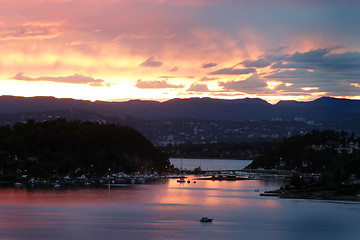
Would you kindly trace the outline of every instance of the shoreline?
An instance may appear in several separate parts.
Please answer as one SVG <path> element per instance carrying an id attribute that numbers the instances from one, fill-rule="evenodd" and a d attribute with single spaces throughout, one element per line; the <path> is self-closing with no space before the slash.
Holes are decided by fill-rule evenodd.
<path id="1" fill-rule="evenodd" d="M 320 185 L 304 186 L 300 188 L 281 188 L 277 190 L 271 191 L 266 191 L 259 196 L 268 197 L 275 197 L 287 199 L 306 199 L 319 200 L 342 201 L 353 201 L 360 202 L 360 184 L 334 184 L 332 185 Z"/>

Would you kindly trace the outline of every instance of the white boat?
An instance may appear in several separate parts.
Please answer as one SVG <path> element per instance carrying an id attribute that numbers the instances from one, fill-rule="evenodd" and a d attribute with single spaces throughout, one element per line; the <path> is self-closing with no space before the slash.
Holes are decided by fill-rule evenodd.
<path id="1" fill-rule="evenodd" d="M 185 183 L 186 181 L 185 180 L 185 176 L 184 175 L 180 175 L 178 180 L 176 181 L 180 183 Z M 182 158 L 181 161 L 180 166 L 180 170 L 182 173 Z"/>

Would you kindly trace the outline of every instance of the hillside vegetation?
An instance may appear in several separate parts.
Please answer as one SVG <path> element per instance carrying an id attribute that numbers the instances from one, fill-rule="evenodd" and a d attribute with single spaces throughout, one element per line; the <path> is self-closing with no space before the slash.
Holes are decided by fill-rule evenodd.
<path id="1" fill-rule="evenodd" d="M 323 131 L 313 130 L 312 132 L 301 136 L 295 136 L 284 139 L 277 147 L 265 149 L 260 155 L 256 157 L 249 168 L 261 168 L 270 169 L 274 168 L 282 170 L 294 170 L 305 173 L 321 173 L 323 181 L 330 182 L 340 182 L 355 176 L 360 178 L 360 156 L 359 139 L 354 137 L 354 134 L 329 130 Z"/>
<path id="2" fill-rule="evenodd" d="M 43 177 L 70 174 L 75 175 L 86 174 L 94 176 L 100 176 L 103 174 L 122 171 L 127 172 L 133 172 L 162 171 L 170 164 L 167 156 L 153 146 L 152 143 L 135 130 L 129 127 L 125 127 L 114 124 L 102 124 L 89 122 L 75 121 L 68 121 L 64 119 L 51 120 L 53 121 L 39 122 L 30 119 L 25 123 L 18 123 L 11 127 L 5 126 L 0 128 L 0 155 L 1 169 L 3 178 L 12 176 L 25 174 L 30 176 Z"/>

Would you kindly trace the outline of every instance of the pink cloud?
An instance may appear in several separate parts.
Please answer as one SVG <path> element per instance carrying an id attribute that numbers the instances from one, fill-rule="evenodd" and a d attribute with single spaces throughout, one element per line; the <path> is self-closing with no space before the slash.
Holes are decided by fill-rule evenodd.
<path id="1" fill-rule="evenodd" d="M 91 77 L 78 74 L 74 74 L 73 76 L 57 77 L 40 77 L 34 78 L 26 76 L 22 73 L 19 73 L 10 79 L 26 81 L 43 81 L 58 82 L 62 83 L 83 84 L 87 84 L 91 86 L 101 87 L 105 86 L 110 88 L 110 84 L 101 79 L 95 79 Z"/>
<path id="2" fill-rule="evenodd" d="M 179 70 L 179 68 L 180 67 L 177 66 L 173 67 L 171 70 L 170 68 L 170 72 L 175 72 Z"/>
<path id="3" fill-rule="evenodd" d="M 27 22 L 21 25 L 9 25 L 5 23 L 2 25 L 6 25 L 0 30 L 0 40 L 10 40 L 33 39 L 47 39 L 59 37 L 62 33 L 60 26 L 64 23 L 60 22 L 33 21 L 35 22 Z"/>
<path id="4" fill-rule="evenodd" d="M 140 64 L 140 66 L 145 67 L 159 67 L 164 63 L 161 61 L 155 60 L 153 56 L 149 58 L 145 61 Z"/>
<path id="5" fill-rule="evenodd" d="M 136 81 L 135 87 L 143 89 L 155 89 L 172 88 L 182 88 L 185 86 L 183 85 L 177 85 L 169 83 L 168 82 L 167 80 L 162 80 L 144 81 L 140 79 Z"/>
<path id="6" fill-rule="evenodd" d="M 203 63 L 201 67 L 204 68 L 209 68 L 217 66 L 217 63 L 209 62 L 205 63 Z"/>
<path id="7" fill-rule="evenodd" d="M 198 92 L 208 92 L 209 90 L 207 85 L 206 84 L 202 84 L 194 83 L 187 89 L 187 91 Z"/>

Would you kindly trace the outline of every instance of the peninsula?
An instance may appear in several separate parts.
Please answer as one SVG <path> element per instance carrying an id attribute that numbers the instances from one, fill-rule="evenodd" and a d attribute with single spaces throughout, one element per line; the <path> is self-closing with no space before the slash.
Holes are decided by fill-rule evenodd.
<path id="1" fill-rule="evenodd" d="M 60 179 L 64 177 L 79 178 L 98 178 L 120 172 L 129 173 L 137 172 L 144 173 L 162 172 L 170 166 L 168 156 L 154 147 L 152 143 L 134 129 L 116 124 L 103 124 L 85 121 L 69 121 L 60 118 L 55 120 L 40 122 L 29 120 L 24 123 L 18 123 L 12 126 L 4 126 L 0 128 L 0 160 L 1 168 L 0 181 L 17 181 L 21 179 Z"/>
<path id="2" fill-rule="evenodd" d="M 284 197 L 291 198 L 307 198 L 322 199 L 345 200 L 359 200 L 360 188 L 360 139 L 351 134 L 344 132 L 328 130 L 324 131 L 313 130 L 312 132 L 301 136 L 295 136 L 285 139 L 276 147 L 266 149 L 258 156 L 254 160 L 248 169 L 268 170 L 275 169 L 279 172 L 284 171 L 292 171 L 293 175 L 289 185 L 285 186 L 278 190 L 265 193 L 263 195 Z"/>

